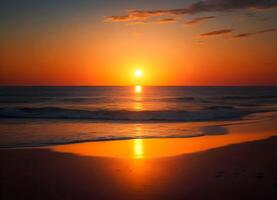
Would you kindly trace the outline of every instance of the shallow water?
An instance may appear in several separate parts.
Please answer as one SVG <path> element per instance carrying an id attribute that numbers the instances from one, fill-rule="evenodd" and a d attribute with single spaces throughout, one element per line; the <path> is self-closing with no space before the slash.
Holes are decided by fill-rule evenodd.
<path id="1" fill-rule="evenodd" d="M 276 87 L 142 87 L 140 91 L 133 87 L 0 87 L 0 143 L 0 147 L 34 146 L 92 141 L 117 140 L 143 138 L 175 138 L 194 137 L 206 135 L 229 134 L 224 125 L 231 123 L 252 123 L 256 121 L 265 120 L 271 117 L 270 113 L 277 110 L 277 92 Z"/>

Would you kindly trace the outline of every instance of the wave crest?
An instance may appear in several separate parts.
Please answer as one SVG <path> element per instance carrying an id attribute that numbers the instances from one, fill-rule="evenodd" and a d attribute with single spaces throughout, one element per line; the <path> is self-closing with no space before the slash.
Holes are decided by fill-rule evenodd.
<path id="1" fill-rule="evenodd" d="M 27 118 L 50 119 L 67 119 L 90 120 L 101 120 L 124 121 L 189 121 L 203 121 L 222 120 L 235 119 L 243 117 L 251 113 L 250 111 L 240 110 L 234 108 L 229 106 L 217 106 L 215 107 L 208 107 L 204 109 L 196 111 L 174 111 L 170 110 L 148 111 L 149 110 L 141 111 L 119 110 L 83 110 L 71 109 L 56 107 L 43 107 L 39 108 L 19 107 L 12 107 L 0 108 L 0 118 Z"/>

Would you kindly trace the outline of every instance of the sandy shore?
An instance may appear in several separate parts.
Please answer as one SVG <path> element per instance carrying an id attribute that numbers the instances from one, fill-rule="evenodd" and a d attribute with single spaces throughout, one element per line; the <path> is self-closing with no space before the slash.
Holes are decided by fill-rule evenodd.
<path id="1" fill-rule="evenodd" d="M 182 199 L 277 199 L 277 137 L 272 136 L 277 132 L 268 131 L 268 123 L 261 126 L 249 128 L 245 126 L 228 127 L 230 134 L 186 139 L 171 139 L 135 140 L 106 142 L 88 143 L 42 148 L 0 150 L 0 199 L 127 199 L 161 199 L 165 200 Z M 275 126 L 275 121 L 270 121 L 271 127 Z"/>
<path id="2" fill-rule="evenodd" d="M 197 153 L 165 158 L 139 159 L 125 159 L 86 157 L 63 153 L 59 153 L 44 149 L 30 150 L 0 150 L 1 163 L 0 167 L 1 189 L 1 199 L 213 199 L 277 199 L 277 137 L 269 139 L 227 146 Z"/>

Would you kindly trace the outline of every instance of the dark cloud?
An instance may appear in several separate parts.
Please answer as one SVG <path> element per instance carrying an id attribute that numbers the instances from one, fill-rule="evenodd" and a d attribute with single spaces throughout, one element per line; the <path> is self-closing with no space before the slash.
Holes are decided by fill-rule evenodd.
<path id="1" fill-rule="evenodd" d="M 172 18 L 162 18 L 164 19 L 159 19 L 154 21 L 154 23 L 162 24 L 167 23 L 175 23 L 176 21 L 176 19 Z"/>
<path id="2" fill-rule="evenodd" d="M 243 33 L 232 36 L 235 38 L 241 38 L 248 37 L 256 35 L 270 32 L 274 32 L 277 31 L 277 29 L 267 29 L 263 30 L 254 32 Z"/>
<path id="3" fill-rule="evenodd" d="M 133 10 L 128 10 L 126 15 L 118 16 L 112 16 L 106 17 L 105 21 L 110 22 L 116 22 L 129 21 L 140 20 L 144 20 L 154 16 L 160 16 L 165 15 L 165 11 L 158 10 L 152 11 Z M 167 14 L 170 15 L 170 13 Z"/>
<path id="4" fill-rule="evenodd" d="M 277 29 L 273 28 L 272 29 L 268 29 L 252 32 L 243 33 L 237 34 L 231 34 L 235 30 L 231 29 L 223 29 L 210 32 L 199 34 L 198 37 L 206 37 L 215 36 L 228 35 L 227 39 L 228 37 L 229 39 L 233 38 L 237 38 L 235 39 L 249 37 L 256 35 L 263 34 L 263 33 L 276 32 L 277 30 Z"/>
<path id="5" fill-rule="evenodd" d="M 216 17 L 212 16 L 206 16 L 208 17 L 203 17 L 195 18 L 185 23 L 185 25 L 189 25 L 190 26 L 198 24 L 202 22 L 210 19 L 214 19 Z"/>
<path id="6" fill-rule="evenodd" d="M 203 33 L 197 36 L 201 37 L 205 37 L 216 36 L 228 34 L 234 31 L 232 30 L 234 29 L 223 29 L 214 31 L 211 32 Z"/>
<path id="7" fill-rule="evenodd" d="M 161 18 L 163 19 L 158 19 L 151 21 L 132 21 L 128 22 L 128 25 L 142 25 L 154 23 L 159 24 L 175 23 L 177 20 L 173 18 Z"/>
<path id="8" fill-rule="evenodd" d="M 131 16 L 126 16 L 128 15 L 124 16 L 112 16 L 106 17 L 105 22 L 119 22 L 129 21 L 133 20 L 129 17 Z"/>
<path id="9" fill-rule="evenodd" d="M 189 13 L 197 13 L 207 11 L 228 11 L 242 9 L 256 9 L 260 10 L 269 9 L 277 7 L 277 3 L 276 0 L 203 0 L 192 4 L 185 9 L 187 9 Z"/>
<path id="10" fill-rule="evenodd" d="M 242 9 L 248 9 L 263 10 L 275 8 L 277 7 L 277 0 L 203 0 L 198 2 L 191 4 L 183 8 L 178 9 L 152 10 L 129 10 L 126 15 L 112 16 L 106 17 L 105 21 L 114 22 L 125 21 L 140 20 L 144 20 L 154 16 L 166 16 L 192 14 L 204 12 L 212 12 L 214 11 L 223 12 Z"/>

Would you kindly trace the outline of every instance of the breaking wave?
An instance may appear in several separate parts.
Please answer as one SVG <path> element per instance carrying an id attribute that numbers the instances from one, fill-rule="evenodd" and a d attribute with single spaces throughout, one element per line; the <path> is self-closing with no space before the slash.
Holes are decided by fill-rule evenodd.
<path id="1" fill-rule="evenodd" d="M 241 118 L 249 114 L 254 113 L 254 111 L 245 110 L 237 109 L 233 107 L 229 106 L 212 106 L 199 110 L 195 111 L 171 110 L 153 110 L 155 111 L 147 110 L 142 111 L 120 110 L 92 110 L 72 109 L 57 107 L 41 107 L 37 108 L 31 107 L 4 107 L 0 108 L 0 118 L 26 118 L 49 119 L 67 119 L 90 120 L 101 120 L 124 121 L 141 121 L 145 122 L 150 121 L 181 121 L 185 122 L 194 121 L 204 121 L 221 120 L 236 119 Z"/>

